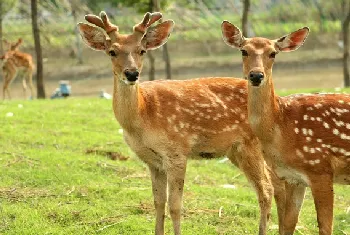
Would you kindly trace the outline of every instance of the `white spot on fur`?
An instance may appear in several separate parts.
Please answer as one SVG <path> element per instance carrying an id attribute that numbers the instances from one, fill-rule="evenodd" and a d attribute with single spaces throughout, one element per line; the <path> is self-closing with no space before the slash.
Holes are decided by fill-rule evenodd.
<path id="1" fill-rule="evenodd" d="M 333 130 L 333 134 L 338 135 L 339 135 L 339 130 L 335 128 Z"/>
<path id="2" fill-rule="evenodd" d="M 299 129 L 297 128 L 294 129 L 294 130 L 297 135 L 299 133 Z"/>
<path id="3" fill-rule="evenodd" d="M 308 129 L 308 134 L 311 136 L 313 136 L 313 131 L 310 129 Z"/>
<path id="4" fill-rule="evenodd" d="M 323 126 L 328 129 L 329 129 L 329 124 L 325 122 L 323 122 Z"/>
<path id="5" fill-rule="evenodd" d="M 306 128 L 302 128 L 302 131 L 304 135 L 307 135 L 307 129 Z"/>
<path id="6" fill-rule="evenodd" d="M 296 149 L 296 155 L 301 158 L 305 157 L 304 156 L 302 152 L 298 149 Z"/>

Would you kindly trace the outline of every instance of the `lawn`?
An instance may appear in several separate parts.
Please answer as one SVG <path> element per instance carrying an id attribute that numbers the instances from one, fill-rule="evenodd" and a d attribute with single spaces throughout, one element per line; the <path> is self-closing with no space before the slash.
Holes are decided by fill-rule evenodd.
<path id="1" fill-rule="evenodd" d="M 114 118 L 110 100 L 71 98 L 64 100 L 8 101 L 0 103 L 0 234 L 153 234 L 154 220 L 153 200 L 148 169 L 130 150 L 124 143 L 121 130 Z M 219 160 L 189 161 L 185 185 L 182 224 L 183 234 L 257 234 L 259 209 L 255 194 L 242 173 L 230 163 L 223 162 Z M 350 235 L 350 187 L 336 186 L 334 235 Z M 308 189 L 296 234 L 317 234 L 317 225 L 314 206 Z M 277 234 L 277 219 L 274 205 L 272 220 L 269 225 L 269 234 Z M 172 228 L 169 216 L 166 218 L 166 234 L 172 234 Z M 224 185 L 234 185 L 235 189 Z"/>

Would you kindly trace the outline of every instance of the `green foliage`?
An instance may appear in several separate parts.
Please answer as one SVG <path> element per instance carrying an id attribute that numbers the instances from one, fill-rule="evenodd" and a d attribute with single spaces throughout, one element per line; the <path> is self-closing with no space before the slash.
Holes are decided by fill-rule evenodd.
<path id="1" fill-rule="evenodd" d="M 16 4 L 17 2 L 17 0 L 1 0 L 0 3 L 0 17 L 7 14 Z"/>
<path id="2" fill-rule="evenodd" d="M 150 11 L 155 11 L 151 9 L 153 4 L 152 5 L 153 0 L 103 0 L 99 1 L 91 0 L 86 0 L 89 7 L 95 11 L 99 11 L 104 8 L 102 7 L 105 5 L 109 5 L 113 7 L 119 8 L 124 7 L 131 7 L 135 9 L 136 9 L 136 11 L 140 13 L 144 13 Z M 166 9 L 166 8 L 170 3 L 173 0 L 158 0 L 160 4 L 160 8 L 162 9 Z"/>
<path id="3" fill-rule="evenodd" d="M 122 135 L 118 132 L 119 126 L 114 117 L 110 100 L 69 98 L 65 100 L 8 101 L 0 103 L 0 233 L 8 235 L 29 234 L 152 234 L 155 222 L 150 177 L 146 167 L 130 150 L 123 141 Z M 258 202 L 254 191 L 242 173 L 230 163 L 221 163 L 217 160 L 194 161 L 190 159 L 188 163 L 185 187 L 182 223 L 183 234 L 257 234 L 259 215 Z M 337 185 L 335 189 L 335 206 L 334 235 L 350 234 L 350 218 L 345 210 L 350 204 L 349 198 L 350 188 Z M 311 235 L 317 233 L 316 214 L 309 189 L 299 219 L 297 234 Z M 119 153 L 131 157 L 126 161 L 114 161 L 101 154 L 87 154 L 85 151 L 92 148 Z M 269 234 L 277 234 L 277 226 L 276 209 L 273 207 Z M 166 234 L 172 234 L 171 216 L 166 216 Z M 223 188 L 226 183 L 235 185 L 236 189 Z M 222 207 L 222 217 L 217 215 Z M 11 112 L 14 116 L 7 116 Z"/>

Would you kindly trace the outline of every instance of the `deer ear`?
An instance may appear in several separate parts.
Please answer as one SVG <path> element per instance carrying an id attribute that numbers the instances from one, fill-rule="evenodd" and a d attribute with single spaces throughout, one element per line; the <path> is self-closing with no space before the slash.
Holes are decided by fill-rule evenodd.
<path id="1" fill-rule="evenodd" d="M 221 28 L 222 30 L 222 36 L 224 41 L 227 45 L 232 47 L 239 48 L 241 47 L 245 39 L 242 34 L 239 28 L 227 21 L 223 21 Z"/>
<path id="2" fill-rule="evenodd" d="M 148 50 L 153 50 L 158 48 L 165 44 L 167 42 L 168 38 L 174 27 L 175 23 L 171 20 L 168 20 L 148 29 L 141 42 L 144 47 Z"/>
<path id="3" fill-rule="evenodd" d="M 78 27 L 80 32 L 80 34 L 84 42 L 91 48 L 95 50 L 102 51 L 104 51 L 109 48 L 110 44 L 110 40 L 108 40 L 103 30 L 93 26 L 83 23 L 78 23 Z"/>
<path id="4" fill-rule="evenodd" d="M 279 50 L 283 52 L 288 52 L 296 50 L 303 44 L 309 33 L 309 29 L 307 26 L 296 31 L 282 37 L 276 40 L 276 45 Z"/>

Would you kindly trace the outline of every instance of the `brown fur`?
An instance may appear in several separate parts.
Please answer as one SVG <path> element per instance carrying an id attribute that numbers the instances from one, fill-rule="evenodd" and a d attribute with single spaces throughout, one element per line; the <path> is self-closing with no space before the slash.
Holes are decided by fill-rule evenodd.
<path id="1" fill-rule="evenodd" d="M 114 79 L 113 108 L 116 118 L 123 129 L 126 142 L 139 158 L 147 164 L 151 172 L 152 184 L 156 214 L 155 234 L 164 234 L 164 227 L 165 205 L 167 200 L 175 234 L 181 234 L 180 221 L 183 191 L 187 159 L 192 158 L 203 159 L 219 157 L 225 155 L 244 172 L 256 190 L 261 210 L 259 234 L 266 234 L 268 217 L 270 212 L 273 189 L 269 172 L 261 153 L 260 143 L 252 133 L 247 120 L 247 81 L 230 78 L 205 78 L 186 81 L 157 81 L 132 84 L 128 83 L 123 71 L 130 70 L 141 72 L 143 61 L 140 51 L 154 49 L 165 43 L 168 36 L 171 31 L 172 23 L 168 21 L 162 23 L 147 31 L 142 40 L 132 41 L 139 30 L 130 35 L 122 35 L 116 30 L 108 33 L 109 38 L 103 39 L 94 36 L 100 32 L 95 28 L 79 22 L 79 27 L 86 43 L 94 49 L 107 52 L 114 51 L 118 56 L 111 56 Z M 276 197 L 279 210 L 280 222 L 283 218 L 285 198 L 282 182 L 272 175 L 274 184 L 279 184 Z M 99 20 L 90 15 L 89 19 L 102 28 Z"/>
<path id="2" fill-rule="evenodd" d="M 284 179 L 289 183 L 287 189 L 287 201 L 285 223 L 286 234 L 293 234 L 304 195 L 306 186 L 310 186 L 316 207 L 319 230 L 319 234 L 326 235 L 332 234 L 333 209 L 333 183 L 350 184 L 350 94 L 302 94 L 283 97 L 278 97 L 274 91 L 272 79 L 272 68 L 274 60 L 271 56 L 272 52 L 295 50 L 302 44 L 308 33 L 308 29 L 304 28 L 274 41 L 263 38 L 246 38 L 239 49 L 247 51 L 248 56 L 243 56 L 243 69 L 245 77 L 249 77 L 250 72 L 260 72 L 265 75 L 262 83 L 254 87 L 250 81 L 248 85 L 248 110 L 249 122 L 253 131 L 261 141 L 267 161 L 272 163 L 278 176 Z M 229 27 L 224 25 L 230 23 L 224 23 L 222 28 Z"/>
<path id="3" fill-rule="evenodd" d="M 21 52 L 18 48 L 23 43 L 22 39 L 20 39 L 15 43 L 10 43 L 6 41 L 4 42 L 9 45 L 9 50 L 0 58 L 4 61 L 2 68 L 4 80 L 3 83 L 3 99 L 5 99 L 5 93 L 7 92 L 9 98 L 11 99 L 10 91 L 9 87 L 11 83 L 15 78 L 18 70 L 23 69 L 25 74 L 22 83 L 23 87 L 24 97 L 26 97 L 26 84 L 28 81 L 31 91 L 31 96 L 33 99 L 34 91 L 32 80 L 32 75 L 34 68 L 34 64 L 31 55 L 26 53 Z"/>

